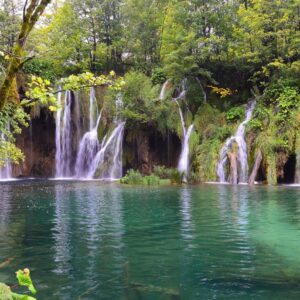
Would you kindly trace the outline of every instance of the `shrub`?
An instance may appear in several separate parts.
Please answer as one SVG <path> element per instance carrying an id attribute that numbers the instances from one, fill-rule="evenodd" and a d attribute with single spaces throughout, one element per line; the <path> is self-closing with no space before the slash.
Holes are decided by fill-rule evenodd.
<path id="1" fill-rule="evenodd" d="M 168 169 L 164 166 L 154 166 L 153 170 L 153 174 L 157 176 L 162 179 L 168 179 L 170 174 L 170 169 Z"/>
<path id="2" fill-rule="evenodd" d="M 192 184 L 200 183 L 201 181 L 198 175 L 194 172 L 190 172 L 189 176 L 188 177 L 188 182 Z"/>
<path id="3" fill-rule="evenodd" d="M 181 183 L 182 181 L 182 176 L 178 170 L 176 169 L 170 169 L 170 178 L 172 183 Z"/>
<path id="4" fill-rule="evenodd" d="M 150 185 L 148 186 L 155 185 L 159 185 L 160 183 L 160 178 L 157 176 L 152 174 L 148 176 L 143 177 L 141 173 L 138 171 L 134 170 L 130 169 L 132 170 L 127 171 L 127 174 L 119 181 L 123 184 L 140 185 Z"/>
<path id="5" fill-rule="evenodd" d="M 153 175 L 145 176 L 144 179 L 144 184 L 147 185 L 151 186 L 154 185 L 159 185 L 160 183 L 160 178 L 158 176 L 151 174 Z"/>
<path id="6" fill-rule="evenodd" d="M 164 73 L 162 68 L 157 68 L 155 69 L 154 69 L 151 79 L 153 84 L 155 85 L 158 84 L 162 84 L 166 81 L 166 77 Z"/>
<path id="7" fill-rule="evenodd" d="M 252 119 L 248 122 L 247 127 L 250 131 L 251 129 L 256 130 L 263 130 L 263 125 L 261 121 L 257 119 Z"/>
<path id="8" fill-rule="evenodd" d="M 232 135 L 232 131 L 231 127 L 224 125 L 226 126 L 219 127 L 215 129 L 215 133 L 213 137 L 215 139 L 222 141 L 224 141 Z"/>
<path id="9" fill-rule="evenodd" d="M 181 175 L 177 169 L 169 168 L 164 167 L 166 166 L 155 166 L 152 173 L 161 179 L 169 179 L 174 183 L 181 183 Z"/>
<path id="10" fill-rule="evenodd" d="M 233 122 L 239 120 L 245 115 L 245 111 L 243 106 L 237 106 L 239 107 L 234 107 L 229 110 L 226 115 L 227 122 L 228 121 L 229 121 Z"/>
<path id="11" fill-rule="evenodd" d="M 144 183 L 144 179 L 142 175 L 139 171 L 136 171 L 132 169 L 129 169 L 126 174 L 120 181 L 121 183 L 126 184 L 142 184 Z"/>

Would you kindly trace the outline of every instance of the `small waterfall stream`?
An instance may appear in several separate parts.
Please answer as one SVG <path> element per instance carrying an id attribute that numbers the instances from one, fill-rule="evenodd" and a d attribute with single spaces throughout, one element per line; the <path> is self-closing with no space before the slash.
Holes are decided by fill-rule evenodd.
<path id="1" fill-rule="evenodd" d="M 116 114 L 115 121 L 117 125 L 116 126 L 108 138 L 105 136 L 102 142 L 101 148 L 98 152 L 91 164 L 88 175 L 88 178 L 92 178 L 97 177 L 101 179 L 114 180 L 122 178 L 122 148 L 125 123 L 123 122 L 119 116 L 123 106 L 123 102 L 121 93 L 118 93 L 115 103 L 116 107 Z"/>
<path id="2" fill-rule="evenodd" d="M 75 169 L 76 177 L 81 178 L 86 178 L 88 175 L 90 165 L 98 151 L 99 151 L 100 145 L 98 138 L 98 133 L 97 131 L 100 123 L 102 112 L 103 111 L 101 111 L 99 116 L 95 127 L 90 131 L 84 134 L 84 135 L 81 141 L 80 140 L 79 148 L 76 161 Z M 92 123 L 90 123 L 91 127 Z"/>
<path id="3" fill-rule="evenodd" d="M 164 100 L 166 96 L 166 90 L 169 83 L 169 80 L 166 80 L 162 86 L 159 97 L 160 100 Z"/>
<path id="4" fill-rule="evenodd" d="M 186 99 L 187 87 L 187 81 L 185 78 L 183 81 L 182 79 L 181 87 L 178 92 L 179 92 L 178 96 L 172 100 L 177 103 L 181 122 L 183 135 L 181 152 L 178 164 L 178 170 L 183 176 L 182 178 L 183 182 L 187 182 L 188 178 L 187 179 L 189 172 L 189 143 L 191 134 L 194 128 L 194 126 L 192 123 L 187 129 L 185 122 L 182 110 L 178 100 L 183 100 L 187 107 Z M 165 87 L 162 88 L 165 89 Z"/>
<path id="5" fill-rule="evenodd" d="M 97 117 L 99 113 L 98 112 L 98 108 L 96 96 L 96 92 L 94 87 L 93 86 L 90 90 L 90 94 L 89 101 L 90 99 L 89 114 L 89 130 L 91 131 L 93 130 L 95 126 L 97 121 Z"/>
<path id="6" fill-rule="evenodd" d="M 65 94 L 65 99 L 63 107 L 64 107 L 62 116 L 62 107 L 57 111 L 56 118 L 56 178 L 62 178 L 71 177 L 72 175 L 71 169 L 72 153 L 72 134 L 71 130 L 72 116 L 71 110 L 72 102 L 72 98 L 71 91 L 67 91 Z M 58 95 L 58 104 L 61 105 L 61 92 Z"/>
<path id="7" fill-rule="evenodd" d="M 0 168 L 0 180 L 7 180 L 12 179 L 12 166 L 10 160 L 7 160 L 5 165 L 3 166 L 5 167 Z M 1 140 L 5 141 L 6 139 L 6 138 L 3 132 L 0 137 Z"/>
<path id="8" fill-rule="evenodd" d="M 183 181 L 186 183 L 189 170 L 189 143 L 190 137 L 194 127 L 192 123 L 187 129 L 186 127 L 184 119 L 182 110 L 177 100 L 175 98 L 174 102 L 175 100 L 178 106 L 181 122 L 183 133 L 182 149 L 181 152 L 178 165 L 178 170 L 182 175 L 183 173 Z"/>
<path id="9" fill-rule="evenodd" d="M 95 157 L 91 165 L 88 176 L 91 179 L 95 177 L 102 179 L 114 180 L 122 177 L 122 145 L 123 137 L 125 122 L 120 122 L 117 126 L 113 131 L 108 139 L 104 138 L 102 146 L 100 150 Z M 96 173 L 99 169 L 99 174 Z"/>
<path id="10" fill-rule="evenodd" d="M 225 168 L 228 161 L 228 151 L 231 151 L 234 141 L 238 147 L 237 157 L 238 165 L 238 182 L 242 183 L 246 183 L 248 179 L 248 156 L 247 145 L 245 139 L 246 124 L 251 120 L 253 111 L 256 105 L 256 101 L 253 101 L 248 102 L 246 112 L 246 117 L 244 121 L 239 125 L 235 135 L 230 137 L 225 143 L 223 147 L 220 152 L 220 156 L 219 161 L 217 167 L 217 174 L 219 178 L 219 181 L 224 183 L 227 182 L 226 177 L 226 173 Z"/>

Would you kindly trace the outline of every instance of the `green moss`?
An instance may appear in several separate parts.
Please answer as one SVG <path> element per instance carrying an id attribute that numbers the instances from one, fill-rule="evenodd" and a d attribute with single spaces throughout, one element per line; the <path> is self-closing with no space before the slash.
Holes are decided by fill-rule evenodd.
<path id="1" fill-rule="evenodd" d="M 272 154 L 267 156 L 266 158 L 267 168 L 267 180 L 268 184 L 273 185 L 277 184 L 277 180 L 276 163 L 276 156 L 273 152 Z"/>
<path id="2" fill-rule="evenodd" d="M 208 140 L 198 146 L 196 156 L 193 162 L 194 171 L 197 176 L 199 181 L 203 182 L 210 181 L 217 181 L 217 176 L 216 172 L 217 164 L 219 157 L 219 153 L 222 146 L 221 142 L 217 140 Z"/>
<path id="3" fill-rule="evenodd" d="M 192 170 L 191 174 L 193 174 L 193 182 L 217 181 L 216 169 L 220 151 L 223 143 L 227 138 L 231 136 L 235 128 L 236 124 L 227 124 L 225 114 L 216 108 L 208 104 L 204 104 L 198 111 L 194 122 L 198 137 L 198 141 L 195 147 L 195 143 L 194 138 L 191 137 Z"/>

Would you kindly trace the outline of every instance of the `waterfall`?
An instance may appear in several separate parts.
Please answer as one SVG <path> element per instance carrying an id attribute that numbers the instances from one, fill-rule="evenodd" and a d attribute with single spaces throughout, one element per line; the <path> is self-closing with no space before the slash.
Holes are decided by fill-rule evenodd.
<path id="1" fill-rule="evenodd" d="M 178 170 L 182 175 L 183 173 L 183 181 L 187 181 L 188 172 L 189 166 L 189 143 L 190 137 L 194 127 L 193 123 L 186 129 L 185 121 L 184 120 L 183 113 L 179 104 L 177 100 L 175 98 L 175 102 L 177 103 L 179 110 L 180 118 L 182 127 L 183 135 L 182 148 L 179 160 L 178 166 Z"/>
<path id="2" fill-rule="evenodd" d="M 101 111 L 96 124 L 94 128 L 90 131 L 84 134 L 84 135 L 81 141 L 80 140 L 79 148 L 76 161 L 75 169 L 76 177 L 81 178 L 86 178 L 88 175 L 90 165 L 99 150 L 100 146 L 98 138 L 98 133 L 97 131 L 100 123 L 102 112 L 103 111 Z"/>
<path id="3" fill-rule="evenodd" d="M 55 156 L 56 168 L 56 177 L 59 177 L 61 172 L 60 167 L 61 149 L 61 113 L 62 111 L 61 104 L 62 106 L 61 101 L 62 94 L 63 93 L 59 92 L 57 98 L 57 103 L 59 107 L 56 113 L 56 129 L 55 136 L 56 152 Z"/>
<path id="4" fill-rule="evenodd" d="M 59 108 L 56 114 L 56 178 L 68 178 L 72 177 L 83 178 L 94 178 L 98 169 L 100 170 L 100 176 L 96 176 L 101 178 L 116 179 L 122 177 L 122 147 L 125 122 L 122 122 L 120 115 L 123 105 L 122 96 L 119 92 L 116 98 L 115 104 L 116 108 L 116 116 L 114 121 L 116 126 L 109 137 L 104 137 L 101 144 L 98 138 L 98 128 L 101 120 L 102 112 L 98 115 L 98 110 L 95 89 L 91 87 L 89 101 L 89 131 L 84 134 L 79 143 L 80 129 L 81 125 L 80 118 L 80 105 L 78 100 L 75 96 L 75 102 L 72 107 L 72 98 L 71 91 L 66 91 L 64 104 L 62 106 L 62 94 L 59 92 L 57 100 Z M 75 138 L 73 137 L 74 133 L 74 128 L 77 134 Z M 73 166 L 74 160 L 76 154 L 75 166 Z M 72 120 L 72 116 L 77 119 Z"/>
<path id="5" fill-rule="evenodd" d="M 110 136 L 107 140 L 105 139 L 103 144 L 100 150 L 97 154 L 92 163 L 90 168 L 88 178 L 92 178 L 96 176 L 98 168 L 100 172 L 99 178 L 104 179 L 108 179 L 112 180 L 122 178 L 122 147 L 123 137 L 125 122 L 120 122 L 117 126 L 113 131 Z"/>
<path id="6" fill-rule="evenodd" d="M 220 156 L 219 161 L 217 167 L 217 173 L 220 182 L 226 182 L 226 176 L 225 167 L 228 160 L 227 152 L 232 150 L 232 146 L 234 142 L 237 144 L 238 148 L 237 158 L 238 162 L 238 169 L 239 173 L 238 175 L 238 179 L 240 183 L 246 183 L 248 178 L 248 162 L 247 145 L 245 139 L 246 124 L 251 120 L 252 114 L 256 104 L 256 101 L 253 100 L 248 103 L 246 111 L 246 116 L 244 121 L 239 125 L 235 135 L 230 137 L 225 143 L 223 147 L 220 152 Z"/>
<path id="7" fill-rule="evenodd" d="M 90 95 L 89 99 L 90 103 L 89 112 L 89 129 L 91 132 L 94 128 L 96 124 L 97 120 L 98 112 L 98 108 L 96 96 L 96 92 L 94 87 L 93 86 L 90 90 Z"/>
<path id="8" fill-rule="evenodd" d="M 9 159 L 7 159 L 5 165 L 1 168 L 0 169 L 0 180 L 7 180 L 12 178 L 12 167 L 11 163 Z M 4 133 L 2 133 L 0 137 L 1 142 L 6 140 Z"/>
<path id="9" fill-rule="evenodd" d="M 85 133 L 83 137 L 80 142 L 75 165 L 75 176 L 78 178 L 86 178 L 88 175 L 90 166 L 98 151 L 99 151 L 100 145 L 98 138 L 98 129 L 101 119 L 102 113 L 102 109 L 99 115 L 96 120 L 96 113 L 98 116 L 98 108 L 95 89 L 93 86 L 90 90 L 89 105 L 89 131 Z"/>
<path id="10" fill-rule="evenodd" d="M 177 103 L 181 122 L 183 135 L 182 146 L 181 152 L 178 164 L 178 170 L 183 176 L 182 180 L 184 181 L 182 182 L 187 182 L 187 178 L 189 171 L 189 142 L 191 134 L 194 128 L 194 126 L 192 123 L 187 129 L 185 122 L 182 110 L 178 101 L 179 99 L 184 101 L 187 107 L 186 98 L 187 88 L 187 84 L 186 79 L 184 79 L 181 84 L 181 90 L 179 90 L 179 94 L 176 98 L 172 99 Z"/>
<path id="11" fill-rule="evenodd" d="M 118 179 L 122 177 L 122 148 L 125 122 L 123 122 L 119 116 L 123 106 L 123 102 L 121 93 L 118 93 L 115 104 L 116 106 L 116 116 L 115 121 L 117 125 L 108 138 L 105 136 L 102 142 L 101 148 L 98 152 L 91 164 L 88 175 L 89 178 L 100 177 L 98 178 L 113 180 Z M 96 173 L 99 169 L 99 174 Z"/>
<path id="12" fill-rule="evenodd" d="M 167 86 L 168 86 L 169 80 L 166 80 L 164 83 L 160 92 L 159 99 L 161 100 L 165 99 Z"/>
<path id="13" fill-rule="evenodd" d="M 178 165 L 178 171 L 183 174 L 183 180 L 186 181 L 187 181 L 188 170 L 189 166 L 189 142 L 190 136 L 193 130 L 194 126 L 193 124 L 188 127 L 188 129 L 185 135 L 184 134 L 182 149 Z"/>
<path id="14" fill-rule="evenodd" d="M 72 118 L 71 110 L 72 102 L 72 98 L 71 91 L 67 91 L 65 95 L 64 107 L 63 112 L 63 117 L 62 114 L 62 108 L 59 108 L 56 115 L 56 173 L 56 177 L 61 178 L 68 177 L 72 176 L 71 170 L 72 150 L 72 134 L 71 130 Z M 61 104 L 61 94 L 59 92 L 57 101 L 59 106 Z"/>

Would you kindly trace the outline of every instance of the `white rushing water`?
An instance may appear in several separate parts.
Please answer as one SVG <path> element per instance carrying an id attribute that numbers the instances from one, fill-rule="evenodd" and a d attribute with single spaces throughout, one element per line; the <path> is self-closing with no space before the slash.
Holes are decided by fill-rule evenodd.
<path id="1" fill-rule="evenodd" d="M 90 94 L 89 101 L 90 99 L 89 116 L 89 130 L 92 131 L 95 127 L 97 121 L 98 115 L 98 108 L 96 96 L 96 92 L 94 87 L 93 86 L 90 90 Z"/>
<path id="2" fill-rule="evenodd" d="M 62 109 L 61 104 L 62 106 L 61 100 L 62 94 L 63 93 L 59 92 L 57 98 L 57 103 L 59 107 L 56 113 L 56 131 L 55 136 L 56 152 L 55 156 L 56 168 L 56 177 L 58 177 L 59 173 L 61 173 L 60 167 L 61 149 L 61 117 Z"/>
<path id="3" fill-rule="evenodd" d="M 123 143 L 123 139 L 125 123 L 121 119 L 119 115 L 123 107 L 123 102 L 121 93 L 118 93 L 115 103 L 116 107 L 116 116 L 115 118 L 116 126 L 108 138 L 105 136 L 102 142 L 101 148 L 93 160 L 89 169 L 88 176 L 89 179 L 96 177 L 101 179 L 112 180 L 120 179 L 122 176 L 123 167 L 122 163 Z"/>
<path id="4" fill-rule="evenodd" d="M 75 102 L 72 107 L 72 95 L 70 91 L 66 92 L 64 103 L 62 105 L 62 94 L 58 93 L 58 104 L 63 107 L 58 110 L 56 114 L 56 178 L 73 178 L 73 177 L 85 179 L 99 178 L 102 179 L 118 179 L 122 177 L 122 147 L 125 122 L 123 122 L 119 116 L 123 106 L 122 95 L 119 93 L 116 98 L 115 104 L 116 106 L 115 127 L 110 135 L 106 137 L 100 142 L 98 138 L 98 131 L 102 114 L 102 109 L 98 115 L 98 109 L 95 89 L 91 87 L 89 101 L 89 131 L 86 132 L 78 143 L 80 132 L 82 131 L 80 119 L 80 107 L 79 100 L 75 97 Z"/>
<path id="5" fill-rule="evenodd" d="M 183 181 L 187 181 L 187 177 L 189 172 L 189 143 L 190 137 L 194 127 L 192 123 L 187 129 L 186 127 L 184 119 L 182 110 L 177 100 L 175 100 L 178 106 L 182 128 L 183 134 L 182 147 L 180 156 L 178 164 L 178 170 L 182 175 L 183 173 Z"/>
<path id="6" fill-rule="evenodd" d="M 246 124 L 251 120 L 253 111 L 257 102 L 253 100 L 248 103 L 246 111 L 246 116 L 244 121 L 239 125 L 235 135 L 230 137 L 225 143 L 223 147 L 220 152 L 220 156 L 219 161 L 217 167 L 217 174 L 219 178 L 219 181 L 223 183 L 227 182 L 225 168 L 228 161 L 228 157 L 227 153 L 232 150 L 233 143 L 236 143 L 238 147 L 237 159 L 238 161 L 238 179 L 239 183 L 246 183 L 248 179 L 248 156 L 247 145 L 245 139 Z"/>
<path id="7" fill-rule="evenodd" d="M 179 89 L 178 94 L 178 96 L 172 100 L 177 103 L 178 106 L 183 135 L 182 143 L 182 147 L 178 164 L 178 171 L 183 175 L 182 180 L 187 183 L 188 177 L 187 179 L 189 172 L 189 163 L 190 165 L 189 158 L 189 143 L 191 134 L 194 128 L 194 126 L 192 123 L 187 129 L 185 122 L 182 110 L 178 100 L 183 100 L 187 107 L 186 99 L 187 87 L 187 81 L 186 79 L 182 80 L 180 91 Z"/>
<path id="8" fill-rule="evenodd" d="M 5 165 L 1 168 L 0 169 L 0 180 L 8 180 L 12 179 L 12 167 L 11 163 L 9 159 L 7 159 Z M 1 141 L 5 141 L 6 139 L 4 134 L 2 133 L 0 137 Z"/>
<path id="9" fill-rule="evenodd" d="M 81 178 L 86 178 L 88 175 L 89 169 L 92 162 L 98 151 L 99 151 L 100 145 L 98 138 L 98 131 L 97 131 L 100 123 L 102 112 L 103 111 L 101 111 L 96 124 L 94 128 L 90 131 L 84 134 L 84 135 L 81 141 L 80 140 L 79 148 L 76 161 L 75 169 L 76 177 Z"/>
<path id="10" fill-rule="evenodd" d="M 65 98 L 63 108 L 63 116 L 61 107 L 57 112 L 56 117 L 56 175 L 57 178 L 67 178 L 72 176 L 71 164 L 72 160 L 72 131 L 71 133 L 72 115 L 71 109 L 72 103 L 72 98 L 71 91 L 67 91 L 65 94 Z M 58 104 L 61 105 L 61 92 L 58 95 Z"/>
<path id="11" fill-rule="evenodd" d="M 108 139 L 104 138 L 101 149 L 97 154 L 91 164 L 88 176 L 91 179 L 95 177 L 102 179 L 114 180 L 122 177 L 122 147 L 123 137 L 125 122 L 120 122 L 117 126 L 113 131 Z M 96 173 L 99 172 L 99 174 Z"/>
<path id="12" fill-rule="evenodd" d="M 169 81 L 170 80 L 166 80 L 162 86 L 159 97 L 160 101 L 161 100 L 165 99 L 166 95 L 167 85 L 168 87 Z"/>

